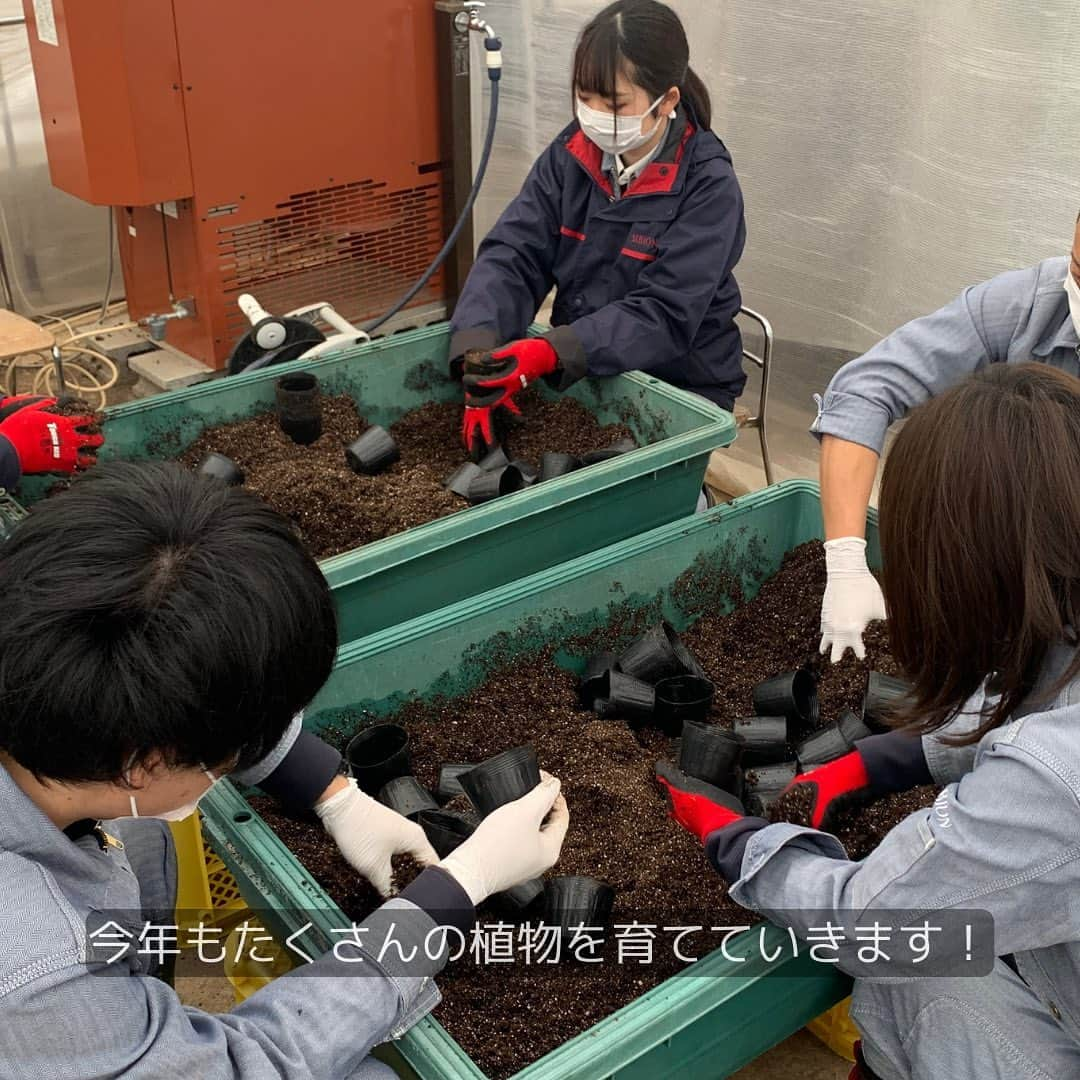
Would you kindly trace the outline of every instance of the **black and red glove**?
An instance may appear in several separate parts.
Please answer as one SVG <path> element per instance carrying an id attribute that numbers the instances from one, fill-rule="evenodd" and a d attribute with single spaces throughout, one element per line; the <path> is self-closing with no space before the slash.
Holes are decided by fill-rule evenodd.
<path id="1" fill-rule="evenodd" d="M 57 405 L 57 398 L 26 395 L 0 399 L 0 434 L 14 449 L 22 472 L 27 474 L 46 473 L 70 474 L 89 467 L 96 462 L 96 450 L 105 443 L 103 436 L 84 430 L 98 423 L 98 418 L 91 414 L 66 416 L 44 410 Z"/>
<path id="2" fill-rule="evenodd" d="M 735 796 L 703 781 L 690 777 L 668 762 L 658 761 L 655 767 L 656 780 L 665 788 L 671 800 L 670 816 L 703 843 L 710 834 L 742 820 L 745 814 L 742 804 Z"/>
<path id="3" fill-rule="evenodd" d="M 856 749 L 841 757 L 795 777 L 784 791 L 782 797 L 802 784 L 813 792 L 809 810 L 809 822 L 813 828 L 831 831 L 837 816 L 855 803 L 869 800 L 875 793 L 861 753 Z"/>

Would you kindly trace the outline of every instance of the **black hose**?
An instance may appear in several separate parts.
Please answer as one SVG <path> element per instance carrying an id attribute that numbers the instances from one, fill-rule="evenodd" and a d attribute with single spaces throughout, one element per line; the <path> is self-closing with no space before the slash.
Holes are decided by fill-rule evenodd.
<path id="1" fill-rule="evenodd" d="M 499 103 L 500 69 L 489 69 L 488 73 L 491 81 L 491 101 L 487 129 L 480 159 L 473 184 L 459 217 L 442 248 L 421 276 L 401 298 L 383 315 L 363 326 L 363 331 L 369 334 L 384 324 L 405 307 L 426 285 L 434 274 L 442 265 L 453 248 L 471 212 L 483 181 L 493 145 Z"/>

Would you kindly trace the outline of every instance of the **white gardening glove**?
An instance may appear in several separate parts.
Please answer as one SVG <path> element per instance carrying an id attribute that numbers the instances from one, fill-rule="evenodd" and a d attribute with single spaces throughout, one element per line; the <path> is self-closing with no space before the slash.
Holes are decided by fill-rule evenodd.
<path id="1" fill-rule="evenodd" d="M 831 647 L 830 662 L 837 663 L 849 646 L 858 659 L 865 659 L 865 647 L 862 640 L 862 634 L 869 622 L 886 618 L 885 602 L 880 586 L 868 568 L 866 560 L 866 541 L 858 537 L 845 537 L 825 542 L 827 581 L 821 609 L 821 640 L 820 651 L 823 655 Z"/>
<path id="2" fill-rule="evenodd" d="M 349 778 L 347 787 L 313 808 L 347 861 L 385 897 L 392 893 L 392 854 L 408 853 L 424 866 L 436 863 L 438 856 L 428 841 L 421 827 L 359 790 L 355 779 Z"/>
<path id="3" fill-rule="evenodd" d="M 459 883 L 475 906 L 488 897 L 538 876 L 551 867 L 558 859 L 569 822 L 568 808 L 558 780 L 542 771 L 540 784 L 526 795 L 493 811 L 481 823 L 470 837 L 438 864 Z"/>

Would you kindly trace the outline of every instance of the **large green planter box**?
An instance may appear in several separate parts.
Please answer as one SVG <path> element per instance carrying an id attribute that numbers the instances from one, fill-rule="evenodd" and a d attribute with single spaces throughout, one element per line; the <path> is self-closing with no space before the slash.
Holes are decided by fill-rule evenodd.
<path id="1" fill-rule="evenodd" d="M 605 379 L 581 381 L 568 391 L 604 423 L 625 421 L 644 445 L 635 452 L 482 506 L 469 509 L 323 561 L 322 567 L 333 589 L 341 618 L 341 639 L 345 642 L 412 618 L 674 520 L 694 510 L 710 451 L 731 442 L 736 432 L 731 415 L 706 400 L 638 372 Z M 387 426 L 426 401 L 460 399 L 461 389 L 444 375 L 449 329 L 445 324 L 391 336 L 308 365 L 301 361 L 250 374 L 243 374 L 108 409 L 106 420 L 107 443 L 101 458 L 147 459 L 177 456 L 207 427 L 256 415 L 274 405 L 274 381 L 285 371 L 310 367 L 328 393 L 349 393 L 369 420 Z M 39 497 L 47 485 L 32 478 L 23 485 L 24 502 Z"/>
<path id="2" fill-rule="evenodd" d="M 817 486 L 807 481 L 789 481 L 694 517 L 687 518 L 345 646 L 331 679 L 307 712 L 306 723 L 317 731 L 357 706 L 384 715 L 409 697 L 464 693 L 485 676 L 477 660 L 493 641 L 503 657 L 565 640 L 611 621 L 613 603 L 664 614 L 682 629 L 693 621 L 685 597 L 697 612 L 730 606 L 720 585 L 724 575 L 737 575 L 750 596 L 793 546 L 823 535 Z M 699 962 L 692 975 L 670 979 L 520 1072 L 516 1080 L 584 1080 L 727 1076 L 831 1006 L 849 991 L 850 982 L 832 970 L 813 969 L 805 956 L 785 963 L 782 977 L 761 975 L 758 934 L 750 931 L 740 942 L 748 961 L 733 964 L 716 952 Z M 291 934 L 302 926 L 296 911 L 315 908 L 316 934 L 326 943 L 345 917 L 236 791 L 221 783 L 204 800 L 205 821 L 214 846 L 236 876 L 249 904 L 268 914 L 278 934 Z M 438 1023 L 426 1018 L 395 1045 L 397 1062 L 425 1080 L 483 1076 Z M 874 515 L 868 531 L 871 562 L 879 562 Z M 776 945 L 788 938 L 774 927 Z"/>

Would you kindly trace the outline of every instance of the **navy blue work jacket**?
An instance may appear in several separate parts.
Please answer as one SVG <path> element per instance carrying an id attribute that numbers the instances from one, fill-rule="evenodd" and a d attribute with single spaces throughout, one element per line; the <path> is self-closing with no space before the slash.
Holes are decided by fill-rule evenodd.
<path id="1" fill-rule="evenodd" d="M 608 376 L 631 370 L 646 371 L 674 385 L 690 389 L 730 410 L 744 385 L 740 334 L 734 318 L 742 303 L 733 270 L 744 248 L 745 230 L 742 195 L 728 150 L 713 132 L 700 129 L 682 105 L 656 158 L 618 195 L 602 167 L 603 155 L 573 121 L 547 148 L 534 165 L 521 190 L 485 238 L 453 314 L 450 358 L 452 369 L 467 348 L 490 349 L 521 337 L 553 285 L 558 287 L 548 339 L 560 358 L 560 372 L 550 381 L 562 390 L 584 376 Z"/>

